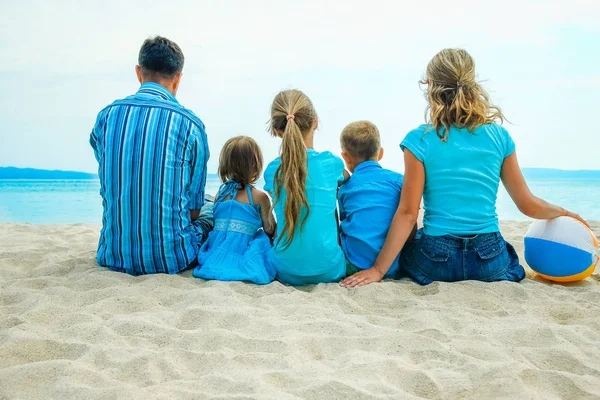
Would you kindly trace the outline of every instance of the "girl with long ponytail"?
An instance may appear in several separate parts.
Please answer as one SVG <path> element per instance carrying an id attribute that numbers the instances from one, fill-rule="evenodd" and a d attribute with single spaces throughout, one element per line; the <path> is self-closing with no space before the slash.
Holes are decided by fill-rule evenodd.
<path id="1" fill-rule="evenodd" d="M 299 285 L 338 281 L 345 276 L 345 259 L 337 240 L 337 224 L 336 220 L 337 188 L 344 179 L 344 165 L 342 160 L 329 152 L 316 152 L 313 147 L 314 132 L 318 126 L 317 114 L 309 98 L 300 90 L 286 90 L 276 95 L 271 107 L 270 131 L 272 135 L 282 139 L 280 156 L 271 162 L 264 173 L 265 185 L 264 189 L 272 195 L 274 203 L 273 207 L 278 221 L 276 236 L 271 254 L 272 261 L 277 271 L 277 279 L 284 283 L 295 285 Z"/>

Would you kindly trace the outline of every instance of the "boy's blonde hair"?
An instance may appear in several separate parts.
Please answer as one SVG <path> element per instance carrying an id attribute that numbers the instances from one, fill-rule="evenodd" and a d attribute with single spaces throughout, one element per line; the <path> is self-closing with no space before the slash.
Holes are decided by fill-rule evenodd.
<path id="1" fill-rule="evenodd" d="M 491 103 L 487 93 L 476 80 L 474 60 L 464 49 L 444 49 L 435 55 L 427 67 L 426 79 L 419 83 L 428 85 L 426 92 L 428 103 L 426 114 L 426 119 L 432 125 L 440 139 L 447 141 L 450 127 L 467 128 L 471 133 L 478 127 L 484 124 L 493 123 L 497 121 L 503 122 L 505 118 L 499 108 Z"/>
<path id="2" fill-rule="evenodd" d="M 261 150 L 255 140 L 250 137 L 244 136 L 238 136 L 230 139 L 225 143 L 221 151 L 219 159 L 218 175 L 223 182 L 232 180 L 240 184 L 242 188 L 254 184 L 260 176 L 263 166 L 263 158 Z"/>
<path id="3" fill-rule="evenodd" d="M 278 245 L 285 236 L 284 249 L 288 248 L 294 238 L 295 228 L 299 225 L 301 229 L 305 222 L 310 211 L 306 193 L 306 182 L 308 171 L 307 151 L 304 142 L 304 136 L 310 132 L 317 118 L 316 112 L 310 99 L 302 92 L 298 90 L 286 90 L 277 94 L 273 101 L 271 108 L 270 130 L 273 136 L 282 136 L 281 154 L 281 163 L 275 174 L 275 180 L 274 207 L 281 198 L 281 189 L 285 188 L 286 196 L 284 208 L 284 221 L 279 221 L 285 225 L 277 241 Z M 300 221 L 300 215 L 303 208 L 307 209 L 304 218 Z"/>
<path id="4" fill-rule="evenodd" d="M 347 125 L 343 130 L 340 137 L 340 143 L 343 150 L 353 156 L 361 159 L 364 161 L 378 156 L 381 146 L 379 129 L 374 124 L 368 121 L 357 121 Z"/>

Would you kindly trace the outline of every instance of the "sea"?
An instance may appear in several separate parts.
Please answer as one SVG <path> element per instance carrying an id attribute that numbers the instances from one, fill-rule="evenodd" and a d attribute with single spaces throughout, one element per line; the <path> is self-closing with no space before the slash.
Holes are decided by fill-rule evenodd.
<path id="1" fill-rule="evenodd" d="M 99 192 L 99 183 L 98 179 L 76 180 L 56 180 L 0 179 L 0 223 L 65 224 L 87 223 L 94 224 L 101 224 L 102 204 Z M 600 178 L 584 179 L 529 179 L 528 184 L 534 194 L 548 201 L 562 206 L 579 214 L 587 220 L 600 220 Z M 499 218 L 503 220 L 528 220 L 518 210 L 502 186 L 498 192 L 497 211 Z M 220 183 L 217 178 L 208 178 L 206 189 L 206 194 L 216 194 Z"/>

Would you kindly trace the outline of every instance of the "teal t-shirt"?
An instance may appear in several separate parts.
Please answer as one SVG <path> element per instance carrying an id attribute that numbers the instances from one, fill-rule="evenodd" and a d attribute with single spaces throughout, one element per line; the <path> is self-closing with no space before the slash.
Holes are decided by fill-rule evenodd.
<path id="1" fill-rule="evenodd" d="M 306 184 L 306 191 L 310 212 L 301 232 L 297 224 L 292 244 L 282 252 L 283 242 L 273 248 L 272 255 L 273 263 L 278 272 L 300 276 L 312 276 L 345 269 L 345 258 L 341 248 L 338 243 L 338 234 L 336 216 L 338 186 L 344 179 L 343 173 L 344 167 L 343 160 L 329 152 L 317 152 L 312 149 L 307 149 L 308 163 L 308 174 Z M 264 189 L 275 196 L 275 174 L 281 163 L 279 156 L 267 166 L 264 174 L 265 184 Z M 284 207 L 286 196 L 285 189 L 282 189 L 280 199 L 275 206 L 275 211 L 277 222 L 277 238 L 281 235 L 284 225 Z M 304 216 L 306 211 L 302 210 L 300 221 Z"/>
<path id="2" fill-rule="evenodd" d="M 408 133 L 400 145 L 402 150 L 409 149 L 425 166 L 425 183 L 423 196 L 424 204 L 424 233 L 431 236 L 456 235 L 467 235 L 496 232 L 500 231 L 496 209 L 496 203 L 501 169 L 504 159 L 515 151 L 515 144 L 506 129 L 496 124 L 485 124 L 470 132 L 466 129 L 450 128 L 447 142 L 442 141 L 431 126 L 423 125 Z"/>

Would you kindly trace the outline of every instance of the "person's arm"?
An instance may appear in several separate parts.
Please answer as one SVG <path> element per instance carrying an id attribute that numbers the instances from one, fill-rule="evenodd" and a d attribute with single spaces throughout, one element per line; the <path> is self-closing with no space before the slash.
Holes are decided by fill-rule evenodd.
<path id="1" fill-rule="evenodd" d="M 338 182 L 338 187 L 340 186 L 347 181 L 350 177 L 351 176 L 349 172 L 345 169 L 343 171 L 343 180 Z"/>
<path id="2" fill-rule="evenodd" d="M 374 282 L 379 282 L 388 271 L 407 240 L 413 231 L 415 227 L 418 216 L 420 203 L 424 188 L 425 178 L 425 171 L 423 163 L 417 159 L 409 149 L 404 149 L 405 170 L 404 183 L 398 208 L 393 219 L 383 247 L 379 254 L 375 264 L 370 268 L 359 272 L 343 280 L 342 285 L 346 287 L 362 286 Z"/>
<path id="3" fill-rule="evenodd" d="M 191 209 L 190 212 L 190 216 L 192 221 L 193 221 L 197 220 L 200 216 L 200 209 Z"/>
<path id="4" fill-rule="evenodd" d="M 206 179 L 207 175 L 207 165 L 209 154 L 206 135 L 203 129 L 194 125 L 190 134 L 191 150 L 191 156 L 190 160 L 191 168 L 191 176 L 189 192 L 190 201 L 188 205 L 190 212 L 190 216 L 193 221 L 199 218 L 201 209 L 204 203 Z"/>
<path id="5" fill-rule="evenodd" d="M 100 144 L 101 146 L 100 140 L 103 139 L 103 131 L 106 123 L 105 116 L 105 111 L 98 114 L 94 127 L 93 127 L 91 132 L 89 142 L 93 150 L 96 159 L 99 164 L 102 158 Z"/>
<path id="6" fill-rule="evenodd" d="M 266 193 L 256 189 L 252 189 L 254 200 L 255 198 L 256 203 L 260 205 L 261 209 L 261 217 L 263 225 L 263 230 L 270 238 L 274 237 L 276 230 L 276 222 L 271 207 L 271 202 L 269 197 Z"/>
<path id="7" fill-rule="evenodd" d="M 100 157 L 98 151 L 98 139 L 95 131 L 96 127 L 95 126 L 90 135 L 89 143 L 93 150 L 94 154 L 95 157 L 98 162 L 100 162 Z"/>
<path id="8" fill-rule="evenodd" d="M 410 234 L 407 240 L 414 240 L 416 236 L 416 234 L 419 228 L 419 220 L 422 219 L 422 210 L 423 202 L 422 197 L 419 204 L 419 210 L 417 215 L 417 221 L 414 225 Z M 400 196 L 402 196 L 402 192 L 403 178 L 402 178 L 399 183 L 399 188 Z"/>
<path id="9" fill-rule="evenodd" d="M 508 193 L 520 211 L 527 216 L 534 219 L 553 219 L 562 216 L 569 216 L 575 218 L 589 227 L 586 221 L 578 215 L 567 210 L 561 207 L 550 203 L 532 194 L 525 180 L 518 163 L 516 152 L 513 152 L 510 156 L 506 157 L 502 165 L 501 174 L 502 181 Z"/>
<path id="10" fill-rule="evenodd" d="M 199 219 L 202 213 L 202 210 L 200 209 L 192 209 L 191 211 L 190 209 L 190 214 L 192 221 L 195 221 Z M 216 193 L 213 197 L 213 205 L 217 202 L 219 193 Z"/>

